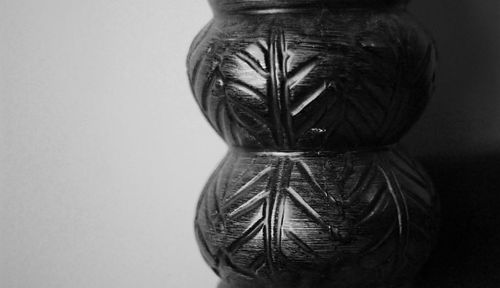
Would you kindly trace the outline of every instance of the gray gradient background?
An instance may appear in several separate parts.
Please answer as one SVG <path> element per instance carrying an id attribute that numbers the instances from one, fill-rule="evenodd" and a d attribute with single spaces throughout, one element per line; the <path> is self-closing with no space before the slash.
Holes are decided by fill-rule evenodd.
<path id="1" fill-rule="evenodd" d="M 212 15 L 204 0 L 119 0 L 0 0 L 0 288 L 137 288 L 215 287 L 217 279 L 202 261 L 195 243 L 192 223 L 196 201 L 205 181 L 226 150 L 225 146 L 205 122 L 192 98 L 185 74 L 185 57 L 191 40 Z M 500 144 L 500 0 L 421 0 L 409 7 L 433 33 L 440 46 L 440 76 L 437 94 L 425 115 L 405 141 L 414 154 L 456 156 L 499 151 Z"/>

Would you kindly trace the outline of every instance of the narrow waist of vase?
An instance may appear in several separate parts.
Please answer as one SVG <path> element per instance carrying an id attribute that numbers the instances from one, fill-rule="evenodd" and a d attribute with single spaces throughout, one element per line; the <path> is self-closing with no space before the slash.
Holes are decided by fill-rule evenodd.
<path id="1" fill-rule="evenodd" d="M 399 5 L 393 5 L 377 6 L 365 4 L 366 5 L 352 6 L 341 5 L 318 3 L 312 4 L 280 5 L 257 7 L 230 7 L 214 10 L 216 15 L 251 15 L 274 14 L 301 14 L 312 13 L 316 11 L 326 10 L 333 11 L 339 11 L 343 12 L 348 11 L 354 12 L 361 11 L 359 12 L 386 9 L 400 9 L 405 6 Z"/>
<path id="2" fill-rule="evenodd" d="M 273 14 L 294 14 L 309 13 L 319 10 L 317 9 L 322 9 L 325 7 L 311 7 L 311 5 L 306 6 L 282 7 L 249 8 L 235 9 L 221 11 L 217 14 L 234 15 L 252 15 Z"/>
<path id="3" fill-rule="evenodd" d="M 388 145 L 375 147 L 359 148 L 355 149 L 329 150 L 284 150 L 262 149 L 249 148 L 234 146 L 229 147 L 230 152 L 233 152 L 241 154 L 249 154 L 257 156 L 320 156 L 324 156 L 344 154 L 351 153 L 351 154 L 370 153 L 375 153 L 388 151 L 395 148 L 396 145 Z"/>

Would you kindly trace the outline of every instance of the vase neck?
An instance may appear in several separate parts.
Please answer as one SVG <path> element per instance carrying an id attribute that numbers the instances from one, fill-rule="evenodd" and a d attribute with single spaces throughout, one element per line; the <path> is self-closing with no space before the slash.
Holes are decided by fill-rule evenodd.
<path id="1" fill-rule="evenodd" d="M 298 9 L 320 9 L 324 8 L 333 9 L 358 8 L 365 8 L 372 9 L 401 6 L 405 6 L 410 0 L 208 0 L 216 13 L 234 13 L 250 11 L 284 11 Z"/>

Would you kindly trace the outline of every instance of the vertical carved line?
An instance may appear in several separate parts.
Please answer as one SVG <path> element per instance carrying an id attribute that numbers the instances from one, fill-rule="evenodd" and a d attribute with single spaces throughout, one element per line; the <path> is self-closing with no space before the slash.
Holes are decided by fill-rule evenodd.
<path id="1" fill-rule="evenodd" d="M 276 234 L 277 230 L 276 223 L 276 217 L 277 205 L 280 201 L 281 193 L 280 189 L 281 187 L 281 182 L 284 170 L 285 160 L 279 159 L 277 162 L 275 170 L 272 178 L 270 182 L 270 194 L 268 200 L 267 210 L 267 214 L 266 233 L 268 237 L 266 240 L 267 244 L 267 258 L 268 270 L 272 275 L 275 271 L 275 264 L 277 263 L 276 242 Z"/>
<path id="2" fill-rule="evenodd" d="M 271 30 L 269 45 L 269 61 L 268 66 L 270 70 L 269 82 L 270 86 L 270 94 L 272 106 L 271 109 L 275 126 L 275 135 L 279 146 L 288 149 L 294 146 L 295 140 L 293 125 L 293 117 L 290 90 L 290 85 L 288 79 L 288 66 L 289 56 L 287 52 L 285 33 L 282 29 L 275 28 Z"/>
<path id="3" fill-rule="evenodd" d="M 281 66 L 279 63 L 280 57 L 280 53 L 282 54 L 281 48 L 278 42 L 278 33 L 275 28 L 270 33 L 269 48 L 269 61 L 268 66 L 270 71 L 269 82 L 269 92 L 268 94 L 270 98 L 272 115 L 273 121 L 275 126 L 273 130 L 273 134 L 275 135 L 276 141 L 279 147 L 285 146 L 285 142 L 283 138 L 283 132 L 281 114 L 281 106 L 280 75 L 280 70 Z"/>
<path id="4" fill-rule="evenodd" d="M 264 247 L 266 258 L 266 263 L 269 271 L 272 273 L 273 267 L 273 263 L 275 263 L 275 256 L 273 252 L 273 225 L 274 227 L 272 214 L 274 210 L 274 203 L 276 196 L 278 192 L 277 190 L 279 183 L 279 170 L 282 165 L 282 159 L 277 159 L 274 170 L 268 181 L 267 186 L 267 191 L 269 191 L 269 197 L 268 197 L 263 210 L 263 218 L 266 219 L 265 227 L 263 232 L 264 234 Z"/>
<path id="5" fill-rule="evenodd" d="M 291 108 L 290 89 L 288 83 L 288 66 L 289 56 L 287 52 L 285 33 L 282 29 L 277 34 L 278 39 L 277 40 L 279 62 L 280 66 L 279 69 L 281 73 L 280 82 L 280 99 L 281 113 L 282 123 L 284 124 L 285 136 L 285 148 L 289 148 L 295 144 L 293 128 L 292 115 L 290 110 Z"/>
<path id="6" fill-rule="evenodd" d="M 281 162 L 276 172 L 278 177 L 278 181 L 276 185 L 275 195 L 271 196 L 273 208 L 270 221 L 271 225 L 270 230 L 273 234 L 272 241 L 272 247 L 273 261 L 270 268 L 271 274 L 278 263 L 278 258 L 281 254 L 281 244 L 283 229 L 284 214 L 285 212 L 286 189 L 290 186 L 290 180 L 293 167 L 293 162 L 288 158 L 284 158 Z"/>

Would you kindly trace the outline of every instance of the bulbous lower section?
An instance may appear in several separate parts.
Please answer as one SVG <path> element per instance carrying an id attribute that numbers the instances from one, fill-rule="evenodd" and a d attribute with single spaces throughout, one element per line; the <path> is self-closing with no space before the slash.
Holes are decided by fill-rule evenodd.
<path id="1" fill-rule="evenodd" d="M 324 9 L 318 9 L 305 13 L 285 13 L 218 17 L 205 28 L 193 43 L 188 62 L 189 77 L 194 94 L 203 112 L 214 128 L 229 145 L 259 149 L 284 150 L 342 150 L 389 145 L 397 142 L 401 137 L 419 118 L 434 88 L 435 50 L 432 40 L 409 15 L 401 10 L 355 10 L 347 12 Z"/>
<path id="2" fill-rule="evenodd" d="M 325 152 L 288 153 L 266 152 L 246 152 L 242 150 L 231 150 L 208 182 L 199 202 L 196 220 L 196 233 L 204 258 L 229 287 L 315 288 L 326 287 L 347 288 L 370 287 L 395 287 L 411 280 L 427 258 L 432 247 L 437 230 L 437 201 L 430 181 L 420 167 L 399 150 L 387 148 L 377 151 L 365 151 L 341 153 Z"/>

